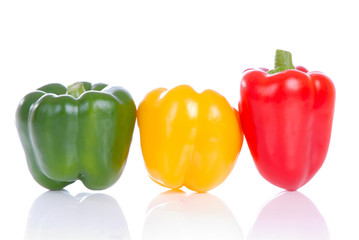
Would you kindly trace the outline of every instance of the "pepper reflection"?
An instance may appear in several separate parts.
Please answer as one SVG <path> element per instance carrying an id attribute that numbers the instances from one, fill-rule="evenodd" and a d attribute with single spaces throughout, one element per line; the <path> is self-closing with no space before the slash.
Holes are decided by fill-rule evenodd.
<path id="1" fill-rule="evenodd" d="M 119 205 L 115 199 L 105 194 L 79 194 L 74 197 L 65 191 L 48 191 L 38 197 L 34 202 L 30 211 L 27 224 L 25 239 L 35 239 L 54 240 L 58 239 L 65 240 L 74 239 L 78 240 L 85 239 L 117 239 L 126 240 L 130 239 L 127 223 Z"/>
<path id="2" fill-rule="evenodd" d="M 329 240 L 330 238 L 328 229 L 325 220 L 311 200 L 304 195 L 296 191 L 294 192 L 285 192 L 281 193 L 263 207 L 259 214 L 253 227 L 249 235 L 249 240 L 272 240 L 276 239 L 297 240 Z"/>
<path id="3" fill-rule="evenodd" d="M 204 239 L 208 240 L 213 239 L 234 239 L 238 240 L 243 239 L 243 234 L 241 229 L 229 208 L 219 198 L 207 193 L 200 193 L 186 194 L 182 191 L 178 190 L 170 190 L 159 195 L 151 202 L 148 208 L 147 214 L 143 230 L 143 240 L 154 239 L 158 240 L 165 239 Z"/>

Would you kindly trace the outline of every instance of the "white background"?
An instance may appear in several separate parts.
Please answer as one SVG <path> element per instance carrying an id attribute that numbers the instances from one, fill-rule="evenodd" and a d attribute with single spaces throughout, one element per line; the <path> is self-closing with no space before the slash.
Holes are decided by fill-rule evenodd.
<path id="1" fill-rule="evenodd" d="M 356 1 L 276 1 L 201 1 L 193 0 L 171 1 L 78 1 L 74 0 L 52 1 L 4 1 L 0 1 L 0 78 L 2 89 L 0 96 L 1 111 L 0 138 L 1 153 L 0 170 L 1 193 L 0 203 L 0 239 L 76 239 L 102 236 L 101 239 L 167 239 L 291 239 L 359 239 L 358 227 L 359 143 L 359 80 L 358 73 L 359 39 L 358 30 L 359 16 Z M 148 91 L 158 87 L 170 88 L 180 84 L 190 84 L 199 91 L 207 88 L 214 89 L 226 97 L 232 106 L 237 106 L 242 71 L 251 67 L 272 67 L 276 48 L 292 51 L 294 65 L 303 65 L 309 69 L 322 71 L 332 79 L 336 87 L 337 95 L 332 137 L 326 161 L 315 177 L 297 193 L 284 195 L 272 201 L 282 190 L 265 181 L 257 172 L 245 142 L 232 172 L 224 183 L 207 194 L 197 195 L 184 188 L 186 194 L 161 194 L 167 190 L 151 181 L 147 175 L 140 148 L 138 129 L 136 125 L 127 165 L 120 180 L 109 189 L 98 192 L 89 191 L 79 181 L 67 187 L 68 194 L 48 192 L 33 180 L 27 168 L 25 158 L 15 127 L 15 111 L 18 103 L 25 94 L 47 83 L 58 82 L 67 85 L 77 81 L 103 82 L 124 87 L 131 93 L 137 105 Z M 102 193 L 86 197 L 84 193 Z"/>

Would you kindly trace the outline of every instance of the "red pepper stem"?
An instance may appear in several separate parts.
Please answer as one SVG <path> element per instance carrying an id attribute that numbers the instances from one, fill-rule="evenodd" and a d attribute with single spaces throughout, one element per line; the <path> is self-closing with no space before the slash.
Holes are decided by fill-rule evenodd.
<path id="1" fill-rule="evenodd" d="M 78 98 L 81 94 L 85 92 L 85 90 L 83 84 L 84 83 L 78 82 L 75 83 L 68 86 L 66 94 L 70 95 L 76 98 Z"/>
<path id="2" fill-rule="evenodd" d="M 276 50 L 275 61 L 275 68 L 272 70 L 268 71 L 268 73 L 273 74 L 281 72 L 285 70 L 291 69 L 295 69 L 295 68 L 292 62 L 292 56 L 290 52 L 282 50 Z"/>

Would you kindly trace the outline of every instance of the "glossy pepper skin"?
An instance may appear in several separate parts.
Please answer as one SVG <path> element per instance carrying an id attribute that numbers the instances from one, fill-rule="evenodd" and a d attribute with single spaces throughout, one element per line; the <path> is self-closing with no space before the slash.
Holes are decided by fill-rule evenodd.
<path id="1" fill-rule="evenodd" d="M 156 182 L 166 187 L 176 189 L 184 186 L 194 191 L 205 192 L 214 188 L 224 181 L 231 171 L 242 146 L 243 136 L 238 119 L 238 112 L 232 108 L 224 97 L 212 90 L 206 90 L 201 93 L 197 93 L 189 85 L 182 85 L 169 90 L 162 88 L 156 89 L 147 94 L 139 106 L 137 113 L 137 118 L 140 134 L 142 151 L 146 167 L 151 178 Z"/>
<path id="2" fill-rule="evenodd" d="M 109 87 L 101 83 L 92 85 L 87 82 L 71 84 L 68 89 L 62 85 L 56 83 L 46 85 L 27 95 L 21 100 L 16 113 L 16 124 L 20 139 L 24 149 L 29 169 L 34 179 L 42 186 L 51 190 L 59 190 L 79 179 L 88 188 L 94 190 L 101 190 L 109 187 L 117 181 L 124 169 L 131 142 L 136 116 L 136 106 L 130 94 L 124 89 L 120 87 Z"/>
<path id="3" fill-rule="evenodd" d="M 309 72 L 303 67 L 294 68 L 290 53 L 277 49 L 275 70 L 269 71 L 252 69 L 245 71 L 241 82 L 239 107 L 242 127 L 251 153 L 257 168 L 263 177 L 276 186 L 289 190 L 296 190 L 308 182 L 321 167 L 326 157 L 330 141 L 335 101 L 335 88 L 332 81 L 321 72 Z"/>

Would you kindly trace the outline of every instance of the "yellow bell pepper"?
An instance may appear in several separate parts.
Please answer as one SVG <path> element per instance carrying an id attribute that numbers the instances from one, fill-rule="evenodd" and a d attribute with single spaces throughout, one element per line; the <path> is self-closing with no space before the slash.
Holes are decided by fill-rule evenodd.
<path id="1" fill-rule="evenodd" d="M 180 85 L 168 91 L 164 88 L 159 88 L 149 92 L 139 106 L 137 113 L 137 117 L 140 134 L 142 152 L 149 175 L 156 182 L 166 187 L 176 189 L 184 186 L 194 191 L 201 192 L 209 191 L 223 182 L 232 170 L 242 146 L 243 136 L 239 121 L 238 112 L 232 108 L 223 96 L 212 90 L 206 90 L 201 93 L 197 93 L 189 85 Z"/>

